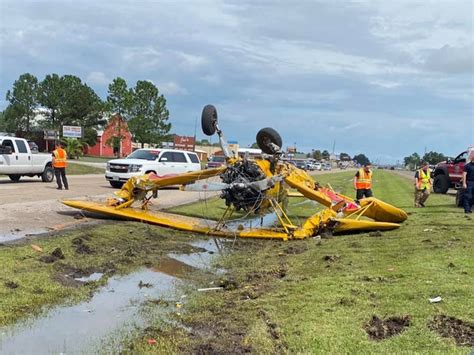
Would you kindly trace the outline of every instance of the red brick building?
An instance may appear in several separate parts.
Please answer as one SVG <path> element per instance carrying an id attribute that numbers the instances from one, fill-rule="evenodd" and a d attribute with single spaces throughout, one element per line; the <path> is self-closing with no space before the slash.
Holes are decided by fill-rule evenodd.
<path id="1" fill-rule="evenodd" d="M 99 131 L 96 144 L 85 149 L 85 154 L 93 156 L 114 157 L 120 156 L 121 157 L 128 155 L 132 152 L 132 136 L 129 130 L 126 121 L 118 114 L 114 114 L 109 120 L 107 125 L 103 131 Z M 122 136 L 120 143 L 118 137 Z M 114 137 L 117 137 L 115 140 Z"/>

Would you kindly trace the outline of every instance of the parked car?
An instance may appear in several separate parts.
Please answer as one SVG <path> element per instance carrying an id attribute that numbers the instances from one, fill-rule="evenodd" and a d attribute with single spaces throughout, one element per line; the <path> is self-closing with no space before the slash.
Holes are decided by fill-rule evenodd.
<path id="1" fill-rule="evenodd" d="M 318 170 L 318 171 L 322 170 L 322 164 L 318 162 L 317 162 L 313 164 L 314 166 L 314 170 Z"/>
<path id="2" fill-rule="evenodd" d="M 43 182 L 49 182 L 53 181 L 54 175 L 54 171 L 52 167 L 52 155 L 49 153 L 38 153 L 37 144 L 35 149 L 30 148 L 30 144 L 27 140 L 20 138 L 5 136 L 0 138 L 0 175 L 8 175 L 11 181 L 19 181 L 22 176 L 27 176 L 32 177 L 36 176 L 41 177 Z"/>
<path id="3" fill-rule="evenodd" d="M 225 157 L 223 156 L 211 156 L 209 159 L 207 165 L 206 163 L 206 168 L 216 168 L 224 165 L 225 163 Z"/>
<path id="4" fill-rule="evenodd" d="M 306 170 L 306 163 L 303 161 L 297 161 L 296 163 L 296 167 L 303 170 Z"/>
<path id="5" fill-rule="evenodd" d="M 327 163 L 325 163 L 324 165 L 323 163 L 322 170 L 328 171 L 332 170 L 331 164 Z"/>
<path id="6" fill-rule="evenodd" d="M 468 153 L 465 151 L 458 155 L 455 159 L 449 159 L 445 161 L 438 163 L 432 172 L 433 182 L 433 192 L 438 193 L 445 194 L 451 187 L 455 188 L 459 188 L 461 184 L 461 180 Z"/>
<path id="7" fill-rule="evenodd" d="M 188 172 L 196 171 L 201 169 L 199 158 L 195 152 L 167 149 L 137 149 L 124 159 L 115 159 L 107 162 L 105 177 L 109 182 L 112 187 L 119 188 L 131 177 L 150 173 L 154 173 L 161 177 L 168 176 L 172 176 Z"/>

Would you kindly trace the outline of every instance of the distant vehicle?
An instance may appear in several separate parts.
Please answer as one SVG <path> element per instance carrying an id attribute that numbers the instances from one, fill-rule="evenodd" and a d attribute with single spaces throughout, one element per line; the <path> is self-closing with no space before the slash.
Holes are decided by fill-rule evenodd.
<path id="1" fill-rule="evenodd" d="M 53 181 L 54 175 L 54 171 L 52 167 L 52 155 L 49 153 L 38 153 L 38 147 L 35 142 L 32 150 L 30 143 L 26 139 L 4 136 L 6 137 L 0 137 L 0 175 L 8 175 L 11 181 L 19 181 L 23 175 L 31 177 L 36 176 L 41 177 L 43 182 L 49 182 Z"/>
<path id="2" fill-rule="evenodd" d="M 461 187 L 461 181 L 463 172 L 467 157 L 467 150 L 458 155 L 455 159 L 449 159 L 446 161 L 441 162 L 437 164 L 432 173 L 433 181 L 433 192 L 438 193 L 444 194 L 452 187 L 457 189 Z"/>
<path id="3" fill-rule="evenodd" d="M 296 163 L 296 167 L 300 169 L 305 170 L 307 169 L 306 164 L 304 161 L 297 161 Z"/>
<path id="4" fill-rule="evenodd" d="M 318 171 L 322 170 L 322 164 L 320 162 L 316 162 L 315 164 L 314 162 L 314 170 L 318 170 Z"/>
<path id="5" fill-rule="evenodd" d="M 225 157 L 223 156 L 211 156 L 209 159 L 207 165 L 206 163 L 206 168 L 216 168 L 224 165 L 225 163 Z"/>
<path id="6" fill-rule="evenodd" d="M 138 149 L 123 159 L 116 159 L 108 161 L 105 174 L 105 178 L 109 181 L 110 185 L 115 188 L 121 188 L 126 181 L 133 176 L 139 176 L 144 174 L 153 173 L 161 177 L 177 175 L 188 172 L 200 170 L 201 167 L 199 158 L 195 152 L 167 149 Z"/>
<path id="7" fill-rule="evenodd" d="M 323 163 L 322 170 L 327 171 L 332 170 L 331 164 L 325 163 L 324 165 Z"/>

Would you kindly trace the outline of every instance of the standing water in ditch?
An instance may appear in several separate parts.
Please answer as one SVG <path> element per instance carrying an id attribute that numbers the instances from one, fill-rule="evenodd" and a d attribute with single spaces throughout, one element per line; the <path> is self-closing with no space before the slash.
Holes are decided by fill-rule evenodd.
<path id="1" fill-rule="evenodd" d="M 205 249 L 203 252 L 191 254 L 171 254 L 161 260 L 159 264 L 151 268 L 146 268 L 125 276 L 111 277 L 108 281 L 107 285 L 98 290 L 89 301 L 71 306 L 59 306 L 49 311 L 46 315 L 36 319 L 21 322 L 13 327 L 1 329 L 0 338 L 0 352 L 7 354 L 55 354 L 88 353 L 97 352 L 103 342 L 107 337 L 116 332 L 130 331 L 135 328 L 145 325 L 145 320 L 139 311 L 140 305 L 147 300 L 158 299 L 176 299 L 175 293 L 179 277 L 196 268 L 205 269 L 209 267 L 214 253 L 219 251 L 217 243 L 213 240 L 192 242 L 193 246 Z M 94 273 L 87 279 L 76 279 L 83 282 L 96 280 L 102 276 Z M 166 318 L 167 309 L 162 307 L 163 318 Z"/>

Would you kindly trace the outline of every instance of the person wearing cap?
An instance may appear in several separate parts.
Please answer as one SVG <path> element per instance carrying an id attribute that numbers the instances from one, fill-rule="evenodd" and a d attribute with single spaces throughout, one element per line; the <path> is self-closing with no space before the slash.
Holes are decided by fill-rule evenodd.
<path id="1" fill-rule="evenodd" d="M 422 166 L 415 174 L 415 207 L 425 207 L 425 203 L 429 197 L 433 183 L 431 176 L 431 171 L 429 168 L 429 162 L 423 162 Z"/>
<path id="2" fill-rule="evenodd" d="M 64 148 L 64 144 L 60 142 L 56 144 L 55 151 L 52 152 L 53 160 L 52 164 L 54 169 L 57 185 L 57 190 L 62 190 L 63 184 L 65 189 L 68 190 L 69 188 L 67 179 L 66 175 L 67 159 L 67 154 Z"/>
<path id="3" fill-rule="evenodd" d="M 474 204 L 474 149 L 469 150 L 467 160 L 464 169 L 462 177 L 462 186 L 464 190 L 463 199 L 463 205 L 465 213 L 472 213 L 472 207 Z"/>
<path id="4" fill-rule="evenodd" d="M 371 164 L 367 162 L 355 175 L 353 182 L 354 184 L 354 188 L 356 191 L 356 200 L 359 200 L 363 198 L 371 197 L 373 196 L 372 189 L 372 177 Z"/>

